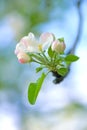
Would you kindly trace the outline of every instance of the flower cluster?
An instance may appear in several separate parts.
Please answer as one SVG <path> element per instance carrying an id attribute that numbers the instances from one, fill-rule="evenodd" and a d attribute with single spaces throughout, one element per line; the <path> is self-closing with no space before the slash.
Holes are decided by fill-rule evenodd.
<path id="1" fill-rule="evenodd" d="M 49 48 L 50 45 L 52 49 L 52 50 L 58 53 L 62 53 L 64 51 L 65 47 L 65 43 L 60 41 L 61 40 L 55 39 L 55 36 L 51 33 L 46 32 L 48 33 L 42 33 L 39 39 L 36 39 L 36 38 L 33 33 L 30 32 L 28 35 L 28 36 L 23 37 L 17 45 L 15 50 L 15 54 L 16 54 L 18 59 L 20 63 L 25 63 L 29 62 L 28 63 L 32 61 L 31 59 L 33 59 L 26 53 L 41 53 L 45 51 Z"/>
<path id="2" fill-rule="evenodd" d="M 67 74 L 69 65 L 73 62 L 79 59 L 78 58 L 78 57 L 72 54 L 66 55 L 64 52 L 64 51 L 66 47 L 64 40 L 64 38 L 59 38 L 57 39 L 54 34 L 48 32 L 44 33 L 41 34 L 39 38 L 36 38 L 34 34 L 30 32 L 28 35 L 29 36 L 24 36 L 16 46 L 15 53 L 16 54 L 18 59 L 20 63 L 28 63 L 35 62 L 39 64 L 40 65 L 37 69 L 36 67 L 36 72 L 42 71 L 45 67 L 47 70 L 47 74 L 43 73 L 42 74 L 40 78 L 34 83 L 30 83 L 28 91 L 28 98 L 30 103 L 33 104 L 35 103 L 36 99 L 41 87 L 43 82 L 45 78 L 48 73 L 49 72 L 53 72 L 57 73 L 62 76 L 66 75 Z"/>

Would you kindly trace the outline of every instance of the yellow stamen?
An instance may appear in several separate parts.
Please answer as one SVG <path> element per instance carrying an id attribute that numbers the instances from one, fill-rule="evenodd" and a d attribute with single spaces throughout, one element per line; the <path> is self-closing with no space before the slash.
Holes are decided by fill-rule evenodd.
<path id="1" fill-rule="evenodd" d="M 39 44 L 38 47 L 39 50 L 42 51 L 42 44 Z"/>

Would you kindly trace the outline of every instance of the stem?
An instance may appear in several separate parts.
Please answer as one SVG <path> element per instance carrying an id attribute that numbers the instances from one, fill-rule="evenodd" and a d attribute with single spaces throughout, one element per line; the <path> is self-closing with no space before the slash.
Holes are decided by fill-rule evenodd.
<path id="1" fill-rule="evenodd" d="M 50 71 L 51 73 L 50 69 L 46 74 L 46 77 Z"/>
<path id="2" fill-rule="evenodd" d="M 48 61 L 48 59 L 47 61 L 45 57 L 47 56 L 44 57 L 40 54 L 38 53 L 36 54 L 32 54 L 32 61 L 42 65 L 47 66 L 44 68 L 49 68 L 50 63 Z"/>
<path id="3" fill-rule="evenodd" d="M 53 61 L 55 64 L 56 58 L 56 53 L 54 53 L 53 59 L 54 57 Z"/>
<path id="4" fill-rule="evenodd" d="M 41 56 L 44 55 L 43 56 L 46 62 L 49 64 L 49 60 L 46 56 L 42 50 L 42 54 L 42 55 L 39 55 Z"/>
<path id="5" fill-rule="evenodd" d="M 44 64 L 34 59 L 32 59 L 32 62 L 35 62 L 39 64 Z"/>
<path id="6" fill-rule="evenodd" d="M 33 57 L 44 64 L 45 63 L 44 58 L 39 55 L 41 54 L 36 53 L 38 54 L 32 54 L 32 58 Z"/>

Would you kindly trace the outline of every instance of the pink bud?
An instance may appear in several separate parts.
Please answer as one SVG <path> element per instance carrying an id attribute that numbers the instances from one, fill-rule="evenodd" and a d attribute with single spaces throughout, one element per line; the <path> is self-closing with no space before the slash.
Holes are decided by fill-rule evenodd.
<path id="1" fill-rule="evenodd" d="M 23 52 L 19 52 L 21 53 L 18 53 L 17 57 L 19 62 L 22 63 L 26 63 L 31 62 L 31 58 L 25 53 Z"/>
<path id="2" fill-rule="evenodd" d="M 52 46 L 51 46 L 53 51 L 60 53 L 61 53 L 65 50 L 65 46 L 66 47 L 64 42 L 60 42 L 59 40 L 55 40 L 52 44 Z"/>

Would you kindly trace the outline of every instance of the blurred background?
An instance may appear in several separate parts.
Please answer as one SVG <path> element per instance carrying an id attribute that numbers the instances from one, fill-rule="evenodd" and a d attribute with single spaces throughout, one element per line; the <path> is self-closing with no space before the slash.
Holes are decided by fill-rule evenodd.
<path id="1" fill-rule="evenodd" d="M 9 130 L 87 130 L 87 72 L 87 57 L 86 59 L 87 53 L 87 0 L 28 0 L 0 0 L 0 130 L 4 130 L 8 129 Z M 36 104 L 32 106 L 28 103 L 27 94 L 28 85 L 31 81 L 35 81 L 40 74 L 35 74 L 35 70 L 36 64 L 29 64 L 31 65 L 25 64 L 19 64 L 17 59 L 14 53 L 15 47 L 17 43 L 21 38 L 30 32 L 34 32 L 33 33 L 38 36 L 43 32 L 50 32 L 54 33 L 58 37 L 64 37 L 65 41 L 67 47 L 66 52 L 71 49 L 76 39 L 76 36 L 79 35 L 79 40 L 75 50 L 75 54 L 79 56 L 80 58 L 77 62 L 72 64 L 70 72 L 66 78 L 59 84 L 54 84 L 53 82 L 54 78 L 52 74 L 49 74 L 43 85 L 37 100 Z M 81 1 L 80 5 L 80 9 L 82 17 L 80 18 L 78 13 L 79 7 L 79 2 L 77 7 L 77 1 Z M 79 26 L 79 18 L 81 23 Z M 78 28 L 81 30 L 78 32 Z"/>

